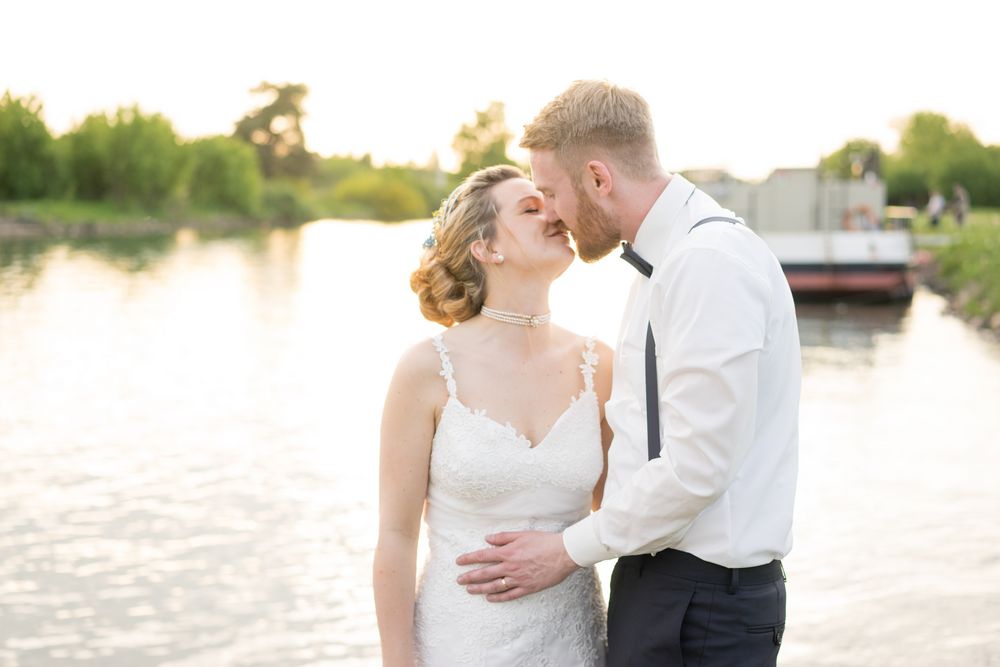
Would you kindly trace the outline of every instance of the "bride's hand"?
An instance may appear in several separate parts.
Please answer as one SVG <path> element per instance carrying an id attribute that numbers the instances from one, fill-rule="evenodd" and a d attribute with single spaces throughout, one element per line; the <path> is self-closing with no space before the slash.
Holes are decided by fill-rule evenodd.
<path id="1" fill-rule="evenodd" d="M 579 566 L 571 559 L 565 549 L 561 533 L 529 531 L 499 533 L 485 538 L 494 547 L 464 554 L 457 558 L 458 565 L 491 564 L 462 574 L 458 579 L 458 583 L 465 586 L 470 594 L 485 594 L 490 602 L 509 601 L 547 588 L 561 582 Z"/>

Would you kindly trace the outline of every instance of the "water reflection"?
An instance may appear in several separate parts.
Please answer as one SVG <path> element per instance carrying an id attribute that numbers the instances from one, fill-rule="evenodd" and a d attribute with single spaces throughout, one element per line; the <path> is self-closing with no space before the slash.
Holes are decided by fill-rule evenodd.
<path id="1" fill-rule="evenodd" d="M 73 252 L 87 255 L 93 258 L 102 260 L 123 271 L 133 273 L 144 271 L 154 266 L 176 247 L 175 237 L 156 236 L 145 238 L 78 239 L 70 240 L 66 244 Z"/>
<path id="2" fill-rule="evenodd" d="M 875 351 L 880 342 L 901 335 L 906 328 L 911 306 L 907 303 L 871 305 L 839 303 L 835 304 L 801 303 L 796 305 L 805 371 L 814 363 L 851 365 L 856 364 L 871 365 L 875 359 Z"/>
<path id="3" fill-rule="evenodd" d="M 23 241 L 0 241 L 0 294 L 15 296 L 33 288 L 44 266 L 43 255 L 49 245 L 41 242 Z"/>
<path id="4" fill-rule="evenodd" d="M 0 664 L 203 665 L 288 665 L 374 655 L 370 623 L 357 620 L 358 601 L 369 598 L 365 563 L 370 540 L 370 501 L 341 480 L 330 449 L 341 445 L 330 410 L 330 386 L 343 380 L 323 364 L 335 355 L 302 343 L 310 334 L 299 329 L 300 231 L 280 230 L 259 238 L 201 240 L 188 236 L 150 242 L 55 244 L 13 254 L 5 269 L 0 354 L 5 381 L 0 388 L 0 443 L 6 464 L 0 472 Z M 341 641 L 352 629 L 355 643 Z"/>
<path id="5" fill-rule="evenodd" d="M 0 245 L 0 619 L 0 666 L 84 664 L 143 666 L 306 665 L 378 665 L 377 637 L 368 575 L 376 525 L 377 431 L 383 393 L 400 350 L 438 330 L 421 318 L 406 283 L 427 232 L 426 223 L 394 226 L 326 222 L 239 238 L 203 239 L 189 233 L 151 242 Z M 988 665 L 1000 658 L 1000 525 L 993 521 L 1000 499 L 992 473 L 1000 464 L 994 436 L 1000 426 L 1000 347 L 944 314 L 942 299 L 920 291 L 911 306 L 799 306 L 804 364 L 801 479 L 796 515 L 796 547 L 788 561 L 791 621 L 782 655 L 784 665 Z M 614 342 L 624 294 L 635 273 L 613 257 L 594 266 L 575 265 L 554 287 L 552 309 L 560 323 Z"/>

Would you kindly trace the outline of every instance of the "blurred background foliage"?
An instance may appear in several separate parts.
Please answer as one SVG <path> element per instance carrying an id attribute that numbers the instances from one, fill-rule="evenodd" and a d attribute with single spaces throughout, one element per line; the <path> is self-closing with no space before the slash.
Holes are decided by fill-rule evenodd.
<path id="1" fill-rule="evenodd" d="M 260 98 L 260 105 L 235 122 L 233 134 L 189 139 L 179 137 L 168 119 L 135 106 L 91 114 L 65 134 L 55 137 L 45 124 L 42 102 L 34 97 L 13 97 L 9 91 L 0 99 L 0 200 L 10 202 L 44 200 L 51 210 L 67 210 L 75 202 L 92 209 L 96 201 L 116 209 L 157 216 L 189 217 L 224 215 L 289 224 L 321 217 L 394 221 L 429 217 L 449 191 L 468 173 L 490 164 L 514 164 L 506 153 L 513 136 L 506 124 L 503 102 L 493 102 L 458 129 L 452 143 L 460 166 L 455 174 L 441 170 L 436 154 L 424 165 L 373 165 L 370 155 L 323 157 L 309 151 L 301 123 L 308 89 L 304 84 L 263 82 L 251 91 Z M 890 203 L 924 206 L 932 189 L 949 194 L 956 183 L 965 187 L 974 206 L 1000 206 L 1000 146 L 984 146 L 968 127 L 937 113 L 917 112 L 899 126 L 900 139 L 895 153 L 886 153 L 877 142 L 862 138 L 851 140 L 819 162 L 821 173 L 836 178 L 862 178 L 870 173 L 886 181 Z"/>
<path id="2" fill-rule="evenodd" d="M 889 203 L 924 206 L 933 190 L 949 195 L 957 183 L 968 191 L 972 205 L 979 207 L 1000 207 L 1000 146 L 982 144 L 967 126 L 953 122 L 944 115 L 930 112 L 916 112 L 899 125 L 900 135 L 896 153 L 886 154 L 876 141 L 864 139 L 852 139 L 835 152 L 822 158 L 820 162 L 821 171 L 828 175 L 843 178 L 857 178 L 870 171 L 886 182 Z"/>
<path id="3" fill-rule="evenodd" d="M 226 215 L 289 224 L 319 218 L 364 219 L 394 221 L 429 217 L 456 184 L 471 171 L 488 164 L 511 163 L 506 151 L 512 136 L 505 123 L 503 103 L 494 102 L 459 129 L 454 142 L 461 166 L 458 173 L 443 172 L 434 154 L 426 165 L 373 165 L 370 155 L 322 157 L 309 151 L 301 125 L 308 88 L 304 84 L 263 82 L 252 91 L 263 103 L 235 122 L 233 135 L 203 137 L 189 140 L 179 137 L 168 119 L 135 106 L 91 114 L 65 134 L 56 138 L 44 123 L 42 102 L 34 97 L 13 97 L 8 91 L 0 101 L 0 201 L 40 203 L 31 209 L 63 213 L 69 219 L 110 210 L 119 213 L 190 218 L 208 215 Z"/>

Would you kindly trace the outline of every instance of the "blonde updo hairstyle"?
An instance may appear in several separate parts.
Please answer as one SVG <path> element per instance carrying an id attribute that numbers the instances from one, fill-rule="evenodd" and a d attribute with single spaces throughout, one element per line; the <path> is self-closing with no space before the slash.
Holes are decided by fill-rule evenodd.
<path id="1" fill-rule="evenodd" d="M 492 194 L 493 187 L 501 182 L 526 176 L 520 169 L 505 164 L 482 169 L 469 175 L 435 214 L 432 237 L 421 258 L 419 268 L 411 274 L 410 287 L 418 295 L 421 311 L 425 318 L 448 327 L 471 318 L 479 313 L 486 296 L 486 275 L 483 265 L 472 254 L 471 246 L 476 241 L 488 242 L 495 238 L 498 208 Z"/>

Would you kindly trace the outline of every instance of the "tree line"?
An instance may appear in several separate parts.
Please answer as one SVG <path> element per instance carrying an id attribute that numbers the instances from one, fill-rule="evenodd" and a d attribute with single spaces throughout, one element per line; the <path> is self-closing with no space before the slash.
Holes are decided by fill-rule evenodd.
<path id="1" fill-rule="evenodd" d="M 950 120 L 943 113 L 919 112 L 910 116 L 902 126 L 897 148 L 894 153 L 886 153 L 877 142 L 869 139 L 852 139 L 835 152 L 820 159 L 820 170 L 826 174 L 842 178 L 856 178 L 872 172 L 886 182 L 889 203 L 924 206 L 933 190 L 949 196 L 956 184 L 965 187 L 974 206 L 1000 207 L 1000 145 L 983 145 L 968 126 Z"/>
<path id="2" fill-rule="evenodd" d="M 435 157 L 426 165 L 373 165 L 370 155 L 322 157 L 308 150 L 301 122 L 308 88 L 301 84 L 262 83 L 252 91 L 265 101 L 234 123 L 234 133 L 186 140 L 178 135 L 169 120 L 159 113 L 146 113 L 137 106 L 123 107 L 111 112 L 94 112 L 67 132 L 56 137 L 44 122 L 42 102 L 33 96 L 15 97 L 8 90 L 0 100 L 0 201 L 47 199 L 82 201 L 110 201 L 127 208 L 165 215 L 182 215 L 186 213 L 225 213 L 280 222 L 294 222 L 323 217 L 375 219 L 389 221 L 429 217 L 452 188 L 468 173 L 487 164 L 512 163 L 505 152 L 512 135 L 506 128 L 503 103 L 495 102 L 458 130 L 453 144 L 462 164 L 457 174 L 441 171 Z"/>
<path id="3" fill-rule="evenodd" d="M 0 200 L 46 199 L 114 202 L 124 207 L 165 215 L 182 215 L 187 212 L 220 212 L 280 222 L 294 222 L 323 217 L 375 219 L 389 221 L 428 217 L 452 188 L 467 174 L 487 164 L 512 163 L 505 151 L 513 136 L 506 126 L 503 103 L 493 102 L 457 131 L 452 145 L 461 163 L 457 173 L 443 172 L 433 158 L 428 165 L 373 165 L 370 156 L 320 156 L 308 150 L 302 124 L 306 85 L 262 83 L 252 91 L 265 102 L 235 122 L 233 134 L 186 140 L 177 135 L 170 121 L 160 114 L 143 112 L 137 105 L 93 113 L 61 136 L 55 136 L 45 124 L 41 101 L 32 96 L 14 97 L 8 90 L 0 100 Z M 922 206 L 933 189 L 948 194 L 955 182 L 965 187 L 976 206 L 1000 206 L 1000 146 L 982 144 L 969 128 L 938 113 L 918 112 L 905 121 L 896 152 L 887 154 L 875 140 L 855 139 L 819 161 L 821 172 L 835 177 L 859 178 L 870 172 L 886 181 L 889 202 Z"/>

